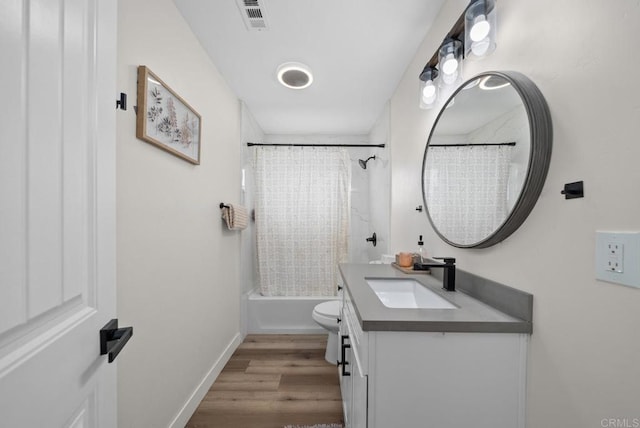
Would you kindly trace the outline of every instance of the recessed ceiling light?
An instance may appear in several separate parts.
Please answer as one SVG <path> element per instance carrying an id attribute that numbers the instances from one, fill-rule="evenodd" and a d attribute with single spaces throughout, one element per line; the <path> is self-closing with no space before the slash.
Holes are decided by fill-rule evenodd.
<path id="1" fill-rule="evenodd" d="M 492 76 L 487 76 L 482 78 L 479 84 L 479 87 L 484 90 L 494 90 L 506 87 L 510 85 L 510 82 L 498 77 Z"/>
<path id="2" fill-rule="evenodd" d="M 309 67 L 301 63 L 293 62 L 288 62 L 280 65 L 277 70 L 277 77 L 279 82 L 286 87 L 293 89 L 304 89 L 311 85 L 313 81 L 313 76 Z"/>
<path id="3" fill-rule="evenodd" d="M 462 89 L 463 90 L 467 90 L 472 88 L 478 85 L 479 83 L 479 79 L 473 79 L 465 85 Z"/>

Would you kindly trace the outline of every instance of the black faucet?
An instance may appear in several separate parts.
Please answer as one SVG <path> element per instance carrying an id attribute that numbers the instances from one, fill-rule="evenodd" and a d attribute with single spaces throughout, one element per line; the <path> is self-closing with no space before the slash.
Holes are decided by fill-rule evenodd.
<path id="1" fill-rule="evenodd" d="M 414 270 L 425 270 L 428 268 L 443 268 L 443 289 L 450 291 L 455 291 L 455 258 L 447 257 L 433 257 L 433 259 L 439 260 L 443 260 L 445 263 L 414 263 Z"/>

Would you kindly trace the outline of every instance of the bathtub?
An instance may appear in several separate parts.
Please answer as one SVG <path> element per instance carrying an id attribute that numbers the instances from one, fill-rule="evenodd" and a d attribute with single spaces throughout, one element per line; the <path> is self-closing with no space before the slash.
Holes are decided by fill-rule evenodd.
<path id="1" fill-rule="evenodd" d="M 312 320 L 312 311 L 317 304 L 325 301 L 339 299 L 337 297 L 262 296 L 256 288 L 243 296 L 243 309 L 247 334 L 309 334 L 326 333 L 326 331 Z"/>

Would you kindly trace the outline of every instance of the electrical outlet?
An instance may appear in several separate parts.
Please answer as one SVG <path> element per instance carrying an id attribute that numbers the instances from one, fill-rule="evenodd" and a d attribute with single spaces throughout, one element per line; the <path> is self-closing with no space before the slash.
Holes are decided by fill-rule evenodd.
<path id="1" fill-rule="evenodd" d="M 636 232 L 606 232 L 596 231 L 596 279 L 640 288 L 640 233 Z"/>
<path id="2" fill-rule="evenodd" d="M 606 264 L 605 268 L 609 271 L 613 272 L 622 273 L 624 272 L 624 244 L 616 242 L 607 242 L 607 249 L 608 255 L 606 259 Z"/>

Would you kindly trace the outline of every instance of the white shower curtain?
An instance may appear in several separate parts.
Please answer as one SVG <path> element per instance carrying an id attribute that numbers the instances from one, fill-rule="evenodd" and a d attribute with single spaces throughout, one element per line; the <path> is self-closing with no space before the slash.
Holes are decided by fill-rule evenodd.
<path id="1" fill-rule="evenodd" d="M 477 243 L 492 234 L 505 221 L 508 211 L 507 196 L 512 146 L 506 146 L 444 146 L 428 148 L 425 170 L 429 172 L 425 178 L 425 190 L 429 214 L 437 229 L 450 241 L 467 245 Z"/>
<path id="2" fill-rule="evenodd" d="M 258 269 L 261 293 L 270 296 L 335 296 L 338 273 L 338 263 L 347 261 L 350 208 L 350 193 L 351 171 L 349 155 L 344 148 L 272 147 L 255 147 L 254 162 L 256 189 L 256 204 L 255 208 Z"/>

